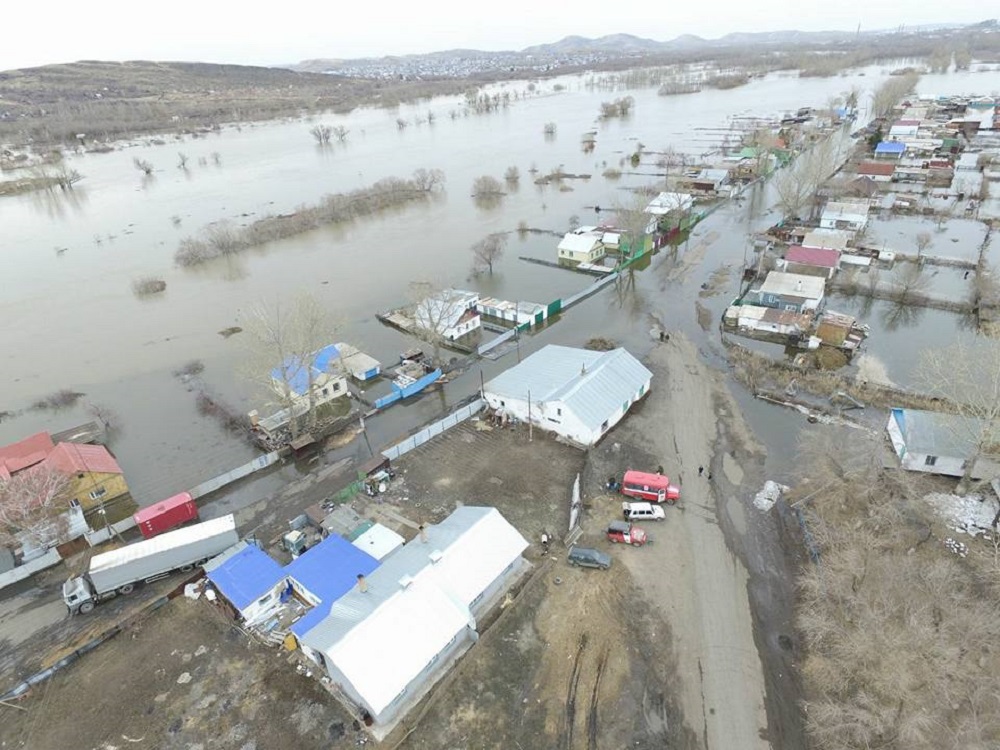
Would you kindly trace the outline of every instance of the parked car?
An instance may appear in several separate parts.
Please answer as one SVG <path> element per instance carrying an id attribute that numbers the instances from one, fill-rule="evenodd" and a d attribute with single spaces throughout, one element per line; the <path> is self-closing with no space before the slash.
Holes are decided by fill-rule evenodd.
<path id="1" fill-rule="evenodd" d="M 665 512 L 661 506 L 652 504 L 647 502 L 622 502 L 623 517 L 626 521 L 643 520 L 660 521 L 665 519 Z"/>
<path id="2" fill-rule="evenodd" d="M 608 525 L 606 533 L 608 540 L 614 543 L 622 543 L 629 544 L 633 546 L 641 546 L 647 543 L 648 538 L 644 530 L 634 526 L 630 523 L 626 521 L 613 521 Z"/>
<path id="3" fill-rule="evenodd" d="M 611 557 L 605 553 L 595 549 L 574 546 L 570 548 L 568 555 L 568 561 L 571 566 L 597 568 L 605 570 L 611 568 Z"/>

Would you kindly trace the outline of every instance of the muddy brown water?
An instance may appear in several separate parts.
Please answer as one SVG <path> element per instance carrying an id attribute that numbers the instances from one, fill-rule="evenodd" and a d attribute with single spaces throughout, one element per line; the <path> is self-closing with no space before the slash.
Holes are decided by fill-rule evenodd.
<path id="1" fill-rule="evenodd" d="M 649 151 L 671 147 L 698 156 L 750 116 L 772 116 L 804 106 L 820 106 L 855 85 L 870 91 L 888 71 L 888 65 L 829 79 L 799 79 L 791 74 L 775 74 L 736 90 L 660 98 L 653 89 L 628 91 L 637 101 L 629 118 L 598 121 L 599 102 L 624 94 L 587 90 L 583 75 L 561 79 L 566 91 L 552 94 L 553 81 L 540 83 L 541 92 L 495 114 L 448 117 L 460 100 L 445 97 L 394 111 L 366 110 L 320 120 L 350 128 L 347 143 L 318 149 L 308 132 L 311 122 L 297 120 L 227 128 L 217 135 L 153 145 L 141 139 L 111 154 L 71 156 L 68 164 L 86 177 L 73 191 L 19 196 L 0 200 L 0 243 L 6 262 L 0 297 L 3 331 L 0 351 L 1 409 L 19 415 L 0 421 L 0 444 L 42 429 L 59 430 L 88 419 L 83 404 L 60 411 L 29 410 L 31 402 L 62 387 L 84 392 L 88 401 L 109 405 L 121 415 L 122 429 L 112 444 L 140 506 L 148 504 L 251 459 L 256 453 L 196 410 L 193 388 L 170 373 L 189 359 L 204 360 L 203 385 L 242 412 L 259 405 L 259 399 L 238 374 L 244 358 L 239 335 L 224 340 L 217 331 L 239 324 L 241 312 L 255 301 L 286 299 L 305 287 L 344 319 L 336 339 L 349 340 L 388 364 L 415 341 L 376 322 L 374 312 L 405 303 L 411 280 L 429 278 L 506 299 L 548 302 L 592 283 L 588 277 L 519 261 L 520 254 L 553 260 L 557 239 L 548 235 L 513 236 L 494 276 L 469 279 L 470 245 L 489 232 L 514 230 L 518 223 L 563 232 L 574 215 L 584 224 L 598 219 L 591 206 L 612 204 L 625 187 L 656 182 L 655 156 L 615 183 L 600 176 L 606 167 L 616 167 L 642 143 Z M 748 229 L 776 221 L 775 212 L 754 212 L 751 200 L 725 206 L 701 226 L 676 258 L 659 255 L 627 294 L 605 291 L 571 311 L 556 324 L 521 342 L 522 355 L 546 343 L 581 344 L 594 334 L 612 338 L 641 354 L 648 342 L 649 313 L 707 343 L 716 335 L 697 326 L 694 304 L 699 287 L 719 265 L 742 263 Z M 324 194 L 351 190 L 386 176 L 406 176 L 419 167 L 441 168 L 447 174 L 446 192 L 432 202 L 341 227 L 325 228 L 193 269 L 176 268 L 172 259 L 179 242 L 211 222 L 227 219 L 238 224 L 315 202 Z M 480 382 L 516 361 L 512 356 L 476 364 L 444 391 L 392 409 L 368 423 L 375 446 L 406 432 L 477 389 Z M 485 173 L 500 178 L 511 164 L 520 168 L 521 185 L 492 210 L 478 208 L 469 195 L 474 177 Z M 990 73 L 936 76 L 920 90 L 981 91 L 996 88 L 1000 75 Z M 708 232 L 717 232 L 702 261 L 678 281 L 668 279 L 669 270 Z M 593 178 L 567 181 L 570 191 L 532 185 L 531 166 L 545 172 L 555 168 Z M 148 273 L 165 279 L 167 292 L 141 301 L 131 293 L 130 282 Z M 239 491 L 259 496 L 287 481 L 289 469 Z M 726 288 L 706 302 L 717 317 L 735 291 L 736 273 Z M 147 179 L 133 165 L 134 156 L 153 162 L 156 171 Z M 596 130 L 596 149 L 584 154 L 580 137 Z M 437 113 L 434 125 L 415 123 L 429 110 Z M 547 121 L 558 125 L 554 139 L 542 135 Z M 188 170 L 178 169 L 178 151 L 189 156 Z M 396 117 L 412 123 L 399 132 Z"/>

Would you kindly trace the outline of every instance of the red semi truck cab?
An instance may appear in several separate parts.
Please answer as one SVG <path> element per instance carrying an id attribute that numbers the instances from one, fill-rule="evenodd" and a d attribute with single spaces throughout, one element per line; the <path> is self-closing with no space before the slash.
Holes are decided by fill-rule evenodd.
<path id="1" fill-rule="evenodd" d="M 133 517 L 137 527 L 144 538 L 149 539 L 159 534 L 170 530 L 184 523 L 198 518 L 198 509 L 189 492 L 183 492 L 136 512 Z"/>
<path id="2" fill-rule="evenodd" d="M 648 502 L 674 504 L 680 497 L 680 490 L 676 485 L 672 485 L 666 475 L 641 472 L 632 470 L 625 471 L 620 491 L 624 496 L 633 497 Z"/>

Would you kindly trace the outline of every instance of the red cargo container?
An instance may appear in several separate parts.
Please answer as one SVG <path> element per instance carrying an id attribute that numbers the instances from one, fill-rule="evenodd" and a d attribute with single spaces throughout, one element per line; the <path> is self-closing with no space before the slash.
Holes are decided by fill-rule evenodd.
<path id="1" fill-rule="evenodd" d="M 183 492 L 149 507 L 142 509 L 134 514 L 133 518 L 143 537 L 148 539 L 194 519 L 198 518 L 198 510 L 189 492 Z"/>

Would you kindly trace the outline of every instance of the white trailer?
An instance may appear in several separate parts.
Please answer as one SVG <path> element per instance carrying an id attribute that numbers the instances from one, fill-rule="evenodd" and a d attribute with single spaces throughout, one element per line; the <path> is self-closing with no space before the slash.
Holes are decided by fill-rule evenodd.
<path id="1" fill-rule="evenodd" d="M 119 594 L 125 595 L 132 592 L 136 584 L 156 580 L 176 571 L 188 571 L 219 554 L 239 541 L 234 515 L 229 515 L 176 530 L 114 550 L 94 556 L 85 575 L 68 580 L 63 586 L 63 598 L 71 613 L 90 613 L 96 604 Z"/>

